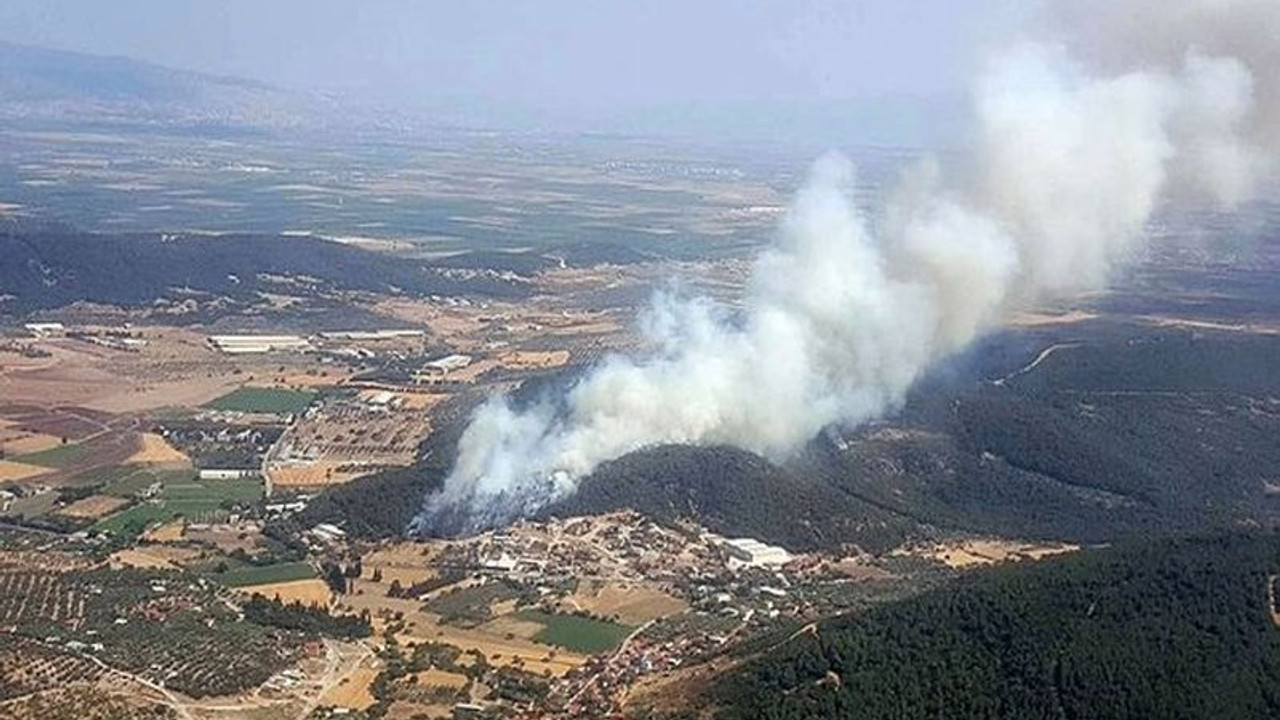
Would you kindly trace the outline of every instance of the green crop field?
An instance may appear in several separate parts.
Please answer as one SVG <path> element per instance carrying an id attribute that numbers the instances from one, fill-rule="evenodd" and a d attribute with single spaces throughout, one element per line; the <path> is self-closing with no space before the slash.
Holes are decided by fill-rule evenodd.
<path id="1" fill-rule="evenodd" d="M 90 450 L 82 444 L 63 444 L 39 452 L 22 455 L 11 458 L 22 463 L 54 468 L 67 466 L 84 456 Z"/>
<path id="2" fill-rule="evenodd" d="M 142 470 L 142 466 L 125 464 L 126 465 L 110 465 L 99 467 L 74 475 L 71 479 L 77 486 L 94 486 L 99 485 L 110 486 L 122 481 L 123 479 L 136 474 Z"/>
<path id="3" fill-rule="evenodd" d="M 106 484 L 102 490 L 103 494 L 126 498 L 135 496 L 155 482 L 160 481 L 167 483 L 188 482 L 194 477 L 194 471 L 188 470 L 155 470 L 134 466 L 126 466 L 131 472 L 120 475 Z"/>
<path id="4" fill-rule="evenodd" d="M 219 509 L 224 502 L 250 503 L 262 498 L 263 488 L 262 483 L 254 479 L 222 481 L 193 481 L 189 470 L 154 473 L 147 472 L 148 484 L 155 479 L 161 479 L 165 484 L 157 500 L 142 503 L 100 520 L 90 529 L 117 535 L 123 534 L 134 535 L 141 533 L 148 525 L 181 517 L 193 520 L 203 519 Z"/>
<path id="5" fill-rule="evenodd" d="M 534 636 L 535 641 L 562 647 L 571 651 L 589 654 L 606 652 L 614 649 L 632 632 L 633 628 L 615 623 L 570 615 L 544 613 L 539 611 L 525 611 L 517 614 L 518 619 L 539 623 L 545 627 Z"/>
<path id="6" fill-rule="evenodd" d="M 283 415 L 300 413 L 308 407 L 317 395 L 312 391 L 295 390 L 272 388 L 259 388 L 241 387 L 208 403 L 204 407 L 214 410 Z"/>
<path id="7" fill-rule="evenodd" d="M 230 570 L 224 573 L 213 575 L 216 580 L 228 586 L 235 587 L 241 587 L 294 581 L 318 577 L 315 569 L 309 564 L 305 562 L 294 562 L 258 567 L 246 567 Z"/>

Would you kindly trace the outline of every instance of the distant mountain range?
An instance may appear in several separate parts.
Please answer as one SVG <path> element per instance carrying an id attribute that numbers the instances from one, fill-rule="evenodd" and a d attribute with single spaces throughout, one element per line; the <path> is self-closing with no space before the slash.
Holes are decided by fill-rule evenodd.
<path id="1" fill-rule="evenodd" d="M 301 124 L 326 102 L 322 97 L 288 91 L 255 81 L 179 70 L 123 57 L 109 57 L 0 42 L 0 120 L 122 123 L 283 127 Z"/>

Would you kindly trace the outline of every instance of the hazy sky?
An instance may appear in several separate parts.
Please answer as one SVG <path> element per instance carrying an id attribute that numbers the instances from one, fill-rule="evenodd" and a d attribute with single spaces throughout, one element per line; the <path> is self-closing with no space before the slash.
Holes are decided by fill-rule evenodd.
<path id="1" fill-rule="evenodd" d="M 412 104 L 459 96 L 536 107 L 583 110 L 699 104 L 804 104 L 876 100 L 891 96 L 935 98 L 960 94 L 981 46 L 1009 30 L 1016 7 L 1027 5 L 1013 0 L 452 0 L 334 2 L 319 0 L 6 0 L 0 4 L 0 38 L 17 42 L 139 58 L 188 69 L 255 78 L 288 87 L 334 90 L 371 99 Z"/>

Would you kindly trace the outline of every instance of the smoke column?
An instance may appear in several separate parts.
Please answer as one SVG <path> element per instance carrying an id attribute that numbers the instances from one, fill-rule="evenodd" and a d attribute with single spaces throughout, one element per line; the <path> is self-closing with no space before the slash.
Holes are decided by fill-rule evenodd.
<path id="1" fill-rule="evenodd" d="M 442 491 L 427 498 L 419 526 L 450 516 L 453 529 L 473 529 L 507 521 L 573 492 L 579 480 L 602 462 L 659 443 L 726 443 L 781 460 L 831 424 L 850 426 L 873 419 L 894 407 L 931 364 L 958 351 L 1021 305 L 1103 287 L 1112 269 L 1138 249 L 1151 214 L 1165 194 L 1194 192 L 1228 207 L 1247 198 L 1268 173 L 1280 116 L 1280 4 L 1271 0 L 1193 0 L 1177 6 L 1154 1 L 1096 4 L 1086 20 L 1121 18 L 1100 28 L 1064 13 L 1051 40 L 1018 44 L 995 57 L 974 88 L 977 135 L 968 175 L 946 186 L 928 164 L 909 176 L 874 222 L 851 202 L 854 168 L 838 154 L 819 159 L 785 217 L 774 244 L 755 261 L 740 314 L 732 318 L 708 300 L 658 296 L 641 327 L 657 351 L 642 358 L 610 356 L 565 394 L 516 411 L 504 398 L 494 398 L 476 412 L 460 441 L 458 459 Z"/>

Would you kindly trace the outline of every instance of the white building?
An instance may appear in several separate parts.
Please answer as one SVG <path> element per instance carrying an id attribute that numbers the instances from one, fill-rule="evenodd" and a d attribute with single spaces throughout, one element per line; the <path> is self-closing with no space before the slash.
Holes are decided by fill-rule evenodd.
<path id="1" fill-rule="evenodd" d="M 420 337 L 425 335 L 425 331 L 412 329 L 380 329 L 371 331 L 336 331 L 319 333 L 320 337 L 327 340 L 373 341 L 403 338 Z"/>
<path id="2" fill-rule="evenodd" d="M 338 542 L 346 538 L 346 532 L 340 528 L 330 523 L 319 523 L 311 529 L 311 534 L 320 539 L 327 542 Z"/>
<path id="3" fill-rule="evenodd" d="M 29 323 L 24 325 L 25 329 L 35 337 L 43 338 L 65 335 L 65 326 L 61 323 Z"/>
<path id="4" fill-rule="evenodd" d="M 292 351 L 301 352 L 311 350 L 313 345 L 304 337 L 293 335 L 216 335 L 208 337 L 208 342 L 216 349 L 227 354 L 241 354 L 262 353 L 282 351 Z"/>
<path id="5" fill-rule="evenodd" d="M 517 559 L 510 556 L 504 553 L 501 557 L 484 559 L 481 563 L 481 569 L 492 572 L 503 573 L 509 573 L 515 570 L 519 563 Z"/>
<path id="6" fill-rule="evenodd" d="M 198 479 L 203 480 L 235 480 L 240 479 L 255 478 L 259 476 L 259 471 L 254 469 L 201 469 L 198 473 Z"/>
<path id="7" fill-rule="evenodd" d="M 378 391 L 369 396 L 367 400 L 368 405 L 385 407 L 391 405 L 396 399 L 396 395 L 390 391 Z"/>
<path id="8" fill-rule="evenodd" d="M 444 378 L 451 372 L 465 368 L 471 364 L 473 359 L 471 356 L 462 354 L 452 354 L 426 363 L 414 379 L 420 382 L 430 382 Z"/>
<path id="9" fill-rule="evenodd" d="M 272 515 L 282 515 L 286 513 L 300 512 L 305 509 L 307 504 L 305 500 L 298 499 L 293 501 L 267 504 L 264 508 L 267 514 Z"/>
<path id="10" fill-rule="evenodd" d="M 749 565 L 784 565 L 793 558 L 785 549 L 775 546 L 768 545 L 752 538 L 739 538 L 723 540 L 723 546 L 732 559 L 736 560 Z"/>

